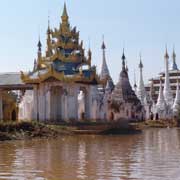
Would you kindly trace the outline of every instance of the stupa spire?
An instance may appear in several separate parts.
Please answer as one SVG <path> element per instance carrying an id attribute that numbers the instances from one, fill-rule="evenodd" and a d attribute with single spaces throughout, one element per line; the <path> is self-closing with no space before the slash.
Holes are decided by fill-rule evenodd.
<path id="1" fill-rule="evenodd" d="M 110 76 L 109 70 L 107 65 L 106 58 L 106 51 L 105 53 L 106 48 L 104 40 L 104 36 L 103 39 L 103 40 L 101 48 L 102 50 L 102 59 L 103 57 L 102 63 L 100 75 L 100 79 L 103 80 L 107 80 Z"/>
<path id="2" fill-rule="evenodd" d="M 39 40 L 37 45 L 38 49 L 38 58 L 42 56 L 42 44 L 39 36 Z"/>
<path id="3" fill-rule="evenodd" d="M 37 55 L 36 66 L 39 67 L 40 65 L 40 63 L 42 59 L 42 44 L 40 38 L 40 37 L 39 35 L 39 40 L 37 45 L 38 49 Z"/>
<path id="4" fill-rule="evenodd" d="M 173 47 L 172 60 L 171 70 L 178 70 L 178 67 L 176 63 L 176 57 L 175 48 Z"/>
<path id="5" fill-rule="evenodd" d="M 176 91 L 176 95 L 173 106 L 173 112 L 176 113 L 180 110 L 180 96 L 179 85 L 179 81 L 177 78 L 177 84 Z"/>
<path id="6" fill-rule="evenodd" d="M 167 47 L 166 45 L 166 50 L 164 58 L 165 58 L 165 76 L 164 91 L 164 96 L 166 103 L 167 104 L 171 106 L 173 105 L 173 98 L 170 86 L 169 71 L 169 56 L 167 51 Z"/>
<path id="7" fill-rule="evenodd" d="M 66 3 L 64 3 L 63 14 L 62 12 L 61 20 L 62 18 L 62 23 L 64 23 L 68 24 L 68 21 L 69 17 L 67 12 Z"/>
<path id="8" fill-rule="evenodd" d="M 126 66 L 125 61 L 126 59 L 124 51 L 124 47 L 123 50 L 122 59 L 121 57 L 122 61 L 122 70 L 125 71 L 126 71 Z"/>
<path id="9" fill-rule="evenodd" d="M 163 93 L 162 79 L 160 77 L 160 82 L 159 93 L 156 106 L 157 108 L 157 110 L 163 110 L 164 112 L 166 104 L 165 99 Z"/>
<path id="10" fill-rule="evenodd" d="M 65 32 L 69 31 L 70 27 L 69 22 L 69 17 L 67 12 L 66 3 L 64 3 L 64 7 L 63 12 L 61 18 L 62 22 L 61 27 L 61 31 L 65 33 Z"/>
<path id="11" fill-rule="evenodd" d="M 47 41 L 46 39 L 47 43 L 46 56 L 48 57 L 52 55 L 51 46 L 51 35 L 50 22 L 49 15 L 48 18 L 48 22 L 47 35 Z"/>
<path id="12" fill-rule="evenodd" d="M 145 86 L 144 87 L 143 72 L 143 65 L 141 55 L 140 53 L 140 59 L 139 68 L 140 72 L 139 77 L 139 82 L 137 91 L 137 95 L 139 99 L 140 100 L 142 105 L 144 105 L 148 102 L 145 101 L 147 100 Z"/>
<path id="13" fill-rule="evenodd" d="M 64 2 L 64 5 L 62 17 L 68 17 L 67 9 L 66 6 L 66 2 Z"/>

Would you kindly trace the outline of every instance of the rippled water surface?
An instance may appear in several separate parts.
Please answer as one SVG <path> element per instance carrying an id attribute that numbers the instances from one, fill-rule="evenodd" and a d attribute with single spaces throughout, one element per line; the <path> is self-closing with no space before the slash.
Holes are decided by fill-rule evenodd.
<path id="1" fill-rule="evenodd" d="M 21 141 L 11 142 L 0 142 L 0 179 L 3 180 L 56 180 L 180 180 L 180 129 L 150 129 L 145 131 L 141 134 L 135 135 L 105 136 L 67 136 L 56 139 L 46 140 Z"/>

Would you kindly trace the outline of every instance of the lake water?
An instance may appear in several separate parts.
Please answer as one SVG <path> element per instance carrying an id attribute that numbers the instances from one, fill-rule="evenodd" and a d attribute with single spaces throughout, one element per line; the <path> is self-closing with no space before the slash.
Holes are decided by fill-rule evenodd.
<path id="1" fill-rule="evenodd" d="M 65 136 L 57 139 L 7 142 L 0 142 L 0 180 L 71 180 L 180 180 L 180 129 L 147 129 L 142 134 L 130 135 L 106 136 Z"/>

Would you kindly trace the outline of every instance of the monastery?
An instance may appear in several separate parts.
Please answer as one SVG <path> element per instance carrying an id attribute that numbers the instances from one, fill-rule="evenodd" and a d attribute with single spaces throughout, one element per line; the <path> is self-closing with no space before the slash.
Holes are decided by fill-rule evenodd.
<path id="1" fill-rule="evenodd" d="M 0 74 L 0 119 L 5 120 L 35 120 L 43 122 L 79 122 L 83 121 L 96 122 L 118 121 L 122 119 L 127 121 L 134 120 L 138 121 L 144 119 L 145 112 L 140 100 L 137 97 L 130 84 L 128 74 L 128 69 L 125 63 L 125 55 L 123 50 L 122 61 L 122 68 L 119 77 L 118 83 L 115 86 L 110 75 L 106 60 L 106 48 L 104 40 L 102 44 L 102 65 L 100 74 L 97 73 L 96 66 L 91 65 L 92 55 L 90 48 L 86 55 L 83 43 L 79 38 L 79 32 L 76 27 L 70 27 L 69 18 L 65 4 L 61 18 L 61 22 L 59 27 L 52 30 L 48 22 L 46 50 L 45 55 L 43 55 L 41 41 L 38 42 L 38 48 L 37 57 L 34 61 L 34 67 L 31 72 L 11 73 Z"/>

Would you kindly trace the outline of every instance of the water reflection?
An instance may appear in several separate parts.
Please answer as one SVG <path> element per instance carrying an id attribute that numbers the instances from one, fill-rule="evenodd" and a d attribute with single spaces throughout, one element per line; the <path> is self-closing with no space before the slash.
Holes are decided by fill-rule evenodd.
<path id="1" fill-rule="evenodd" d="M 0 179 L 7 180 L 11 179 L 26 180 L 24 179 L 43 180 L 92 180 L 122 180 L 170 180 L 176 180 L 180 179 L 180 175 L 179 171 L 180 167 L 180 130 L 176 129 L 150 129 L 141 134 L 136 135 L 112 136 L 69 136 L 63 137 L 53 140 L 44 140 L 22 141 L 0 143 Z"/>

